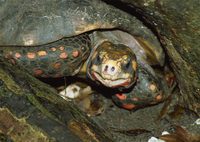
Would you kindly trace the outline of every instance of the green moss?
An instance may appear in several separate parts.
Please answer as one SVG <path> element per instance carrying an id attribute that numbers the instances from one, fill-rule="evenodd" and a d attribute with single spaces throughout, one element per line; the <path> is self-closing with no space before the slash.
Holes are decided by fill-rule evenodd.
<path id="1" fill-rule="evenodd" d="M 9 110 L 4 108 L 0 108 L 0 123 L 2 124 L 0 127 L 0 132 L 4 135 L 8 136 L 10 138 L 14 141 L 19 142 L 25 142 L 29 141 L 34 142 L 49 142 L 54 140 L 49 139 L 47 135 L 42 131 L 37 128 L 33 128 L 32 126 L 27 123 L 26 119 L 22 118 L 23 119 L 19 119 L 12 115 L 12 114 Z"/>
<path id="2" fill-rule="evenodd" d="M 16 94 L 20 95 L 22 91 L 20 87 L 20 86 L 17 85 L 16 82 L 14 82 L 12 78 L 10 78 L 12 77 L 8 75 L 4 70 L 0 68 L 0 78 L 6 85 L 8 89 Z"/>
<path id="3" fill-rule="evenodd" d="M 44 114 L 50 118 L 58 122 L 59 123 L 61 123 L 58 119 L 45 108 L 35 97 L 35 96 L 27 94 L 27 96 L 30 102 Z M 39 96 L 41 95 L 35 94 L 38 96 Z"/>

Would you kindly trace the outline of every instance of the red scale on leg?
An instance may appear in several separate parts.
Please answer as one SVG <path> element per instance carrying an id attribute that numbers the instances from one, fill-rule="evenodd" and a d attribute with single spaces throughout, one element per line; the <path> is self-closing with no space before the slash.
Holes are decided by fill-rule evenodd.
<path id="1" fill-rule="evenodd" d="M 133 110 L 132 109 L 136 108 L 136 105 L 132 104 L 124 104 L 123 103 L 122 108 L 129 110 Z"/>
<path id="2" fill-rule="evenodd" d="M 66 52 L 63 52 L 58 56 L 62 59 L 66 59 L 68 56 Z"/>
<path id="3" fill-rule="evenodd" d="M 56 51 L 56 49 L 57 48 L 53 47 L 52 46 L 51 51 Z"/>
<path id="4" fill-rule="evenodd" d="M 156 96 L 156 101 L 160 102 L 161 100 L 162 102 L 163 98 L 162 93 Z"/>
<path id="5" fill-rule="evenodd" d="M 76 50 L 72 52 L 72 56 L 75 58 L 79 56 L 79 52 L 80 51 Z"/>
<path id="6" fill-rule="evenodd" d="M 47 52 L 42 50 L 43 51 L 39 51 L 37 52 L 38 56 L 42 57 L 40 56 L 46 56 L 47 54 Z"/>
<path id="7" fill-rule="evenodd" d="M 21 54 L 17 52 L 16 54 L 15 52 L 15 58 L 19 59 L 21 56 Z"/>
<path id="8" fill-rule="evenodd" d="M 116 97 L 121 100 L 126 100 L 127 96 L 126 98 L 126 95 L 122 94 L 115 94 Z"/>
<path id="9" fill-rule="evenodd" d="M 61 63 L 57 62 L 58 63 L 54 63 L 53 66 L 55 69 L 59 69 L 61 67 Z"/>
<path id="10" fill-rule="evenodd" d="M 59 49 L 62 51 L 65 49 L 64 46 L 60 46 Z"/>
<path id="11" fill-rule="evenodd" d="M 27 56 L 29 59 L 34 59 L 36 56 L 36 54 L 32 52 L 29 52 L 28 51 Z"/>
<path id="12" fill-rule="evenodd" d="M 43 71 L 40 69 L 34 69 L 34 71 L 33 71 L 35 76 L 39 76 L 43 74 Z"/>

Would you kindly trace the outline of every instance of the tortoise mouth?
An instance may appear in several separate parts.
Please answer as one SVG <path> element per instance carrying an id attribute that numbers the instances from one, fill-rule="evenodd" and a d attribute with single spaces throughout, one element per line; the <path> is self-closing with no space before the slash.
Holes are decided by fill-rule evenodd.
<path id="1" fill-rule="evenodd" d="M 104 78 L 97 72 L 93 71 L 92 73 L 92 77 L 94 80 L 98 80 L 100 82 L 104 85 L 108 87 L 114 88 L 121 87 L 128 87 L 130 84 L 130 79 L 128 78 L 120 78 L 113 80 L 105 78 Z"/>

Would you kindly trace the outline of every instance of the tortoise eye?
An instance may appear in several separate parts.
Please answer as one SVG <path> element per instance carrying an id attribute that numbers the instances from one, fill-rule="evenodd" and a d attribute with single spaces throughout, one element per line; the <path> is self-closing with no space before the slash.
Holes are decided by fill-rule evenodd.
<path id="1" fill-rule="evenodd" d="M 131 63 L 131 62 L 132 61 L 128 60 L 125 65 L 126 69 L 128 69 L 130 67 Z"/>
<path id="2" fill-rule="evenodd" d="M 112 66 L 111 71 L 115 71 L 115 67 L 113 67 Z"/>
<path id="3" fill-rule="evenodd" d="M 100 54 L 99 56 L 98 54 L 96 58 L 97 62 L 100 62 L 101 60 Z"/>

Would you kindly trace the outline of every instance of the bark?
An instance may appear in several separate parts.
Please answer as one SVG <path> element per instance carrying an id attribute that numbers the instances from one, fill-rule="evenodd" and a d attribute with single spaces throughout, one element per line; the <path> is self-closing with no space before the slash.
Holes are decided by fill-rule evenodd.
<path id="1" fill-rule="evenodd" d="M 89 118 L 84 114 L 77 109 L 74 105 L 69 103 L 61 98 L 56 94 L 56 91 L 49 86 L 45 84 L 34 78 L 28 74 L 23 72 L 23 69 L 19 69 L 17 66 L 13 66 L 6 64 L 1 59 L 0 66 L 0 141 L 15 141 L 20 142 L 31 141 L 35 142 L 42 141 L 40 142 L 53 141 L 66 141 L 70 142 L 89 141 L 93 141 L 97 142 L 102 141 L 111 141 L 106 133 Z"/>
<path id="2" fill-rule="evenodd" d="M 72 104 L 67 102 L 59 97 L 54 89 L 32 77 L 23 70 L 6 63 L 2 60 L 0 60 L 0 141 L 59 141 L 67 141 L 71 142 L 86 141 L 112 141 L 109 134 L 103 130 L 89 118 L 79 110 Z M 200 103 L 200 58 L 199 60 L 200 52 L 200 44 L 199 40 L 200 34 L 200 13 L 200 2 L 197 0 L 190 1 L 184 0 L 181 1 L 175 0 L 118 0 L 121 9 L 129 7 L 129 12 L 137 16 L 142 20 L 155 32 L 166 51 L 167 54 L 170 60 L 169 61 L 176 75 L 179 85 L 181 96 L 178 96 L 178 100 L 184 105 L 198 112 L 200 108 L 199 101 Z M 104 0 L 110 3 L 112 3 L 112 0 Z M 127 4 L 125 5 L 121 4 L 121 2 Z"/>
<path id="3" fill-rule="evenodd" d="M 194 0 L 190 1 L 184 0 L 181 1 L 177 0 L 119 0 L 115 3 L 110 0 L 103 0 L 105 1 L 134 15 L 135 15 L 144 22 L 147 26 L 151 28 L 157 36 L 162 44 L 168 56 L 170 64 L 177 78 L 178 83 L 180 90 L 181 96 L 176 96 L 182 105 L 190 108 L 198 113 L 200 110 L 200 64 L 200 37 L 200 12 L 200 0 Z"/>

